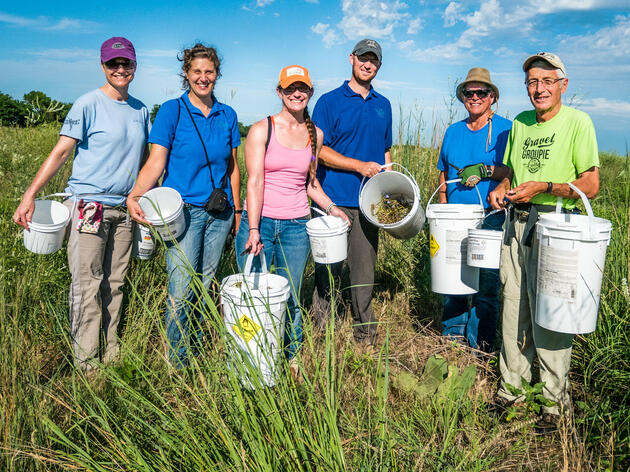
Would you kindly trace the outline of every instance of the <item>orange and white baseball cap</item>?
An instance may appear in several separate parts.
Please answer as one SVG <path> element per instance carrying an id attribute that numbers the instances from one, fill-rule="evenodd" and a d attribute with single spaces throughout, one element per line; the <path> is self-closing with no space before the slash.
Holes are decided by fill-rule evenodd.
<path id="1" fill-rule="evenodd" d="M 286 88 L 290 85 L 296 82 L 302 82 L 312 88 L 312 84 L 308 70 L 308 69 L 298 65 L 292 65 L 283 68 L 280 73 L 279 78 L 279 84 L 282 89 Z"/>

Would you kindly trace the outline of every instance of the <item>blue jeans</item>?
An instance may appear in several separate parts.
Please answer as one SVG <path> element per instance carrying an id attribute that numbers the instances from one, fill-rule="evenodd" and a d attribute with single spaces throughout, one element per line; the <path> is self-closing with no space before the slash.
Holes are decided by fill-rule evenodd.
<path id="1" fill-rule="evenodd" d="M 488 352 L 492 352 L 496 337 L 498 313 L 499 309 L 499 295 L 500 281 L 498 269 L 479 269 L 479 289 L 477 293 L 471 296 L 443 295 L 443 309 L 442 332 L 444 336 L 464 338 L 471 347 Z M 501 230 L 505 217 L 502 211 L 486 218 L 481 229 Z"/>
<path id="2" fill-rule="evenodd" d="M 165 321 L 169 352 L 169 360 L 177 368 L 185 367 L 188 363 L 188 348 L 193 347 L 193 354 L 197 354 L 202 338 L 201 328 L 202 312 L 191 309 L 202 292 L 201 284 L 207 290 L 215 276 L 215 272 L 221 257 L 224 245 L 232 225 L 234 211 L 231 207 L 219 214 L 210 214 L 203 208 L 186 204 L 184 210 L 186 229 L 176 242 L 167 242 L 166 264 L 168 275 L 168 297 Z"/>
<path id="3" fill-rule="evenodd" d="M 288 304 L 288 315 L 286 319 L 284 341 L 286 355 L 288 359 L 293 358 L 299 349 L 302 341 L 302 316 L 300 304 L 300 294 L 303 275 L 310 250 L 310 243 L 306 230 L 306 224 L 311 217 L 295 219 L 277 219 L 262 217 L 259 225 L 261 240 L 264 246 L 265 257 L 269 270 L 273 263 L 275 269 L 275 273 L 287 279 L 291 288 Z M 249 234 L 248 212 L 244 211 L 235 241 L 237 260 L 239 270 L 243 270 L 247 255 L 241 255 L 245 247 Z M 256 258 L 252 265 L 252 272 L 261 271 L 260 259 Z"/>

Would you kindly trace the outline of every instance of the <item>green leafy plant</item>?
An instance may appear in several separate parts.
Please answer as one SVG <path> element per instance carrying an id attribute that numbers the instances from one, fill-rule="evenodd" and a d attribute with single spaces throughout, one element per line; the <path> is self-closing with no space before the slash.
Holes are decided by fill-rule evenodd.
<path id="1" fill-rule="evenodd" d="M 549 400 L 542 393 L 546 382 L 538 382 L 532 386 L 525 378 L 521 377 L 521 387 L 520 389 L 510 384 L 506 384 L 506 387 L 511 394 L 517 397 L 523 397 L 525 415 L 528 415 L 533 412 L 539 414 L 543 406 L 548 407 L 554 406 L 556 402 Z M 520 408 L 513 405 L 508 408 L 508 414 L 505 420 L 510 421 L 520 415 L 519 414 Z"/>

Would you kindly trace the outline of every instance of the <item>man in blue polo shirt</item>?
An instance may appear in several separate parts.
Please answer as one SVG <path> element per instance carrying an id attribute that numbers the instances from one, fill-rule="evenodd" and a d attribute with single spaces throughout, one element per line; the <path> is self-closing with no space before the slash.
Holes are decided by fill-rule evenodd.
<path id="1" fill-rule="evenodd" d="M 378 228 L 371 224 L 360 212 L 358 200 L 362 177 L 370 177 L 378 173 L 383 165 L 391 162 L 390 149 L 392 142 L 392 116 L 390 102 L 372 88 L 371 83 L 382 64 L 382 49 L 375 40 L 363 39 L 357 43 L 349 57 L 352 73 L 351 78 L 338 88 L 320 96 L 313 113 L 313 121 L 324 133 L 323 146 L 319 156 L 317 176 L 325 192 L 348 216 L 351 222 L 348 244 L 348 258 L 354 326 L 354 336 L 357 342 L 372 344 L 376 341 L 376 323 L 372 306 L 372 292 L 378 243 Z M 340 278 L 343 262 L 329 265 L 316 264 L 315 273 L 316 285 L 313 297 L 313 313 L 317 326 L 325 326 L 331 315 L 331 293 L 328 266 L 335 280 Z"/>

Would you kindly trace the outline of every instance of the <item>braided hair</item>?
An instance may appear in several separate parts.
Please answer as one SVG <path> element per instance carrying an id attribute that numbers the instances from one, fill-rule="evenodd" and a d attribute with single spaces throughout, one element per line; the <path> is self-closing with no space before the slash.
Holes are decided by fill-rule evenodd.
<path id="1" fill-rule="evenodd" d="M 311 148 L 312 152 L 312 156 L 311 161 L 309 167 L 309 174 L 308 176 L 310 181 L 314 181 L 316 175 L 317 163 L 317 132 L 316 127 L 311 119 L 307 107 L 304 110 L 304 117 L 307 128 L 310 138 Z"/>
<path id="2" fill-rule="evenodd" d="M 179 74 L 182 79 L 182 88 L 187 91 L 190 87 L 186 74 L 190 70 L 193 60 L 201 58 L 209 59 L 213 64 L 216 70 L 217 76 L 217 80 L 221 75 L 220 68 L 221 60 L 215 47 L 213 47 L 204 45 L 203 43 L 197 43 L 191 48 L 185 49 L 178 54 L 178 60 L 182 62 L 182 73 Z"/>

